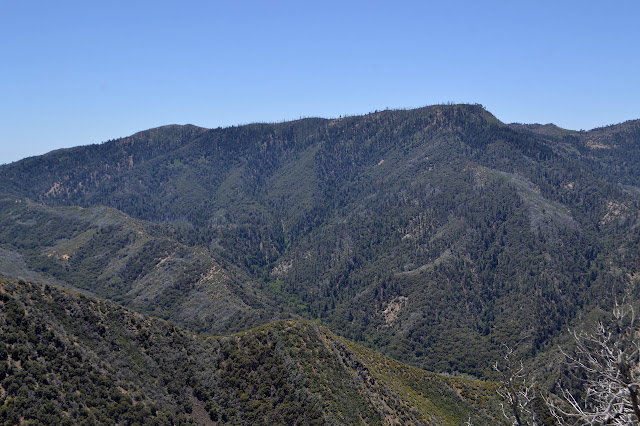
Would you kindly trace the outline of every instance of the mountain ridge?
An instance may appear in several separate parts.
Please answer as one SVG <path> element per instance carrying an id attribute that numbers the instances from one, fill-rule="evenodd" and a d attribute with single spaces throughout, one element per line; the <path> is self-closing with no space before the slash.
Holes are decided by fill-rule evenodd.
<path id="1" fill-rule="evenodd" d="M 296 424 L 396 424 L 402 422 L 417 424 L 457 424 L 470 418 L 477 424 L 495 424 L 499 415 L 494 383 L 439 376 L 406 366 L 335 336 L 325 328 L 308 321 L 279 321 L 237 334 L 224 336 L 197 336 L 163 321 L 143 316 L 110 303 L 47 285 L 1 279 L 0 284 L 0 324 L 4 332 L 0 338 L 0 418 L 6 422 L 37 421 L 50 424 L 101 423 L 110 421 L 120 423 L 187 424 L 210 419 L 216 422 L 242 424 L 261 422 Z M 195 414 L 208 416 L 194 419 Z"/>
<path id="2" fill-rule="evenodd" d="M 275 124 L 255 124 L 212 130 L 176 127 L 155 129 L 99 146 L 37 158 L 0 167 L 0 189 L 13 201 L 29 198 L 50 208 L 107 206 L 146 223 L 160 237 L 205 254 L 218 264 L 236 271 L 246 294 L 259 294 L 258 301 L 276 308 L 256 322 L 279 315 L 319 320 L 336 332 L 402 360 L 433 371 L 464 372 L 490 378 L 492 360 L 498 359 L 502 342 L 512 345 L 524 339 L 522 352 L 530 357 L 545 350 L 585 309 L 607 306 L 636 286 L 638 248 L 624 242 L 637 240 L 640 166 L 637 121 L 586 132 L 536 131 L 504 124 L 479 105 L 440 105 L 413 110 L 389 111 L 331 120 L 313 118 Z M 3 228 L 23 232 L 15 205 L 8 201 L 2 205 Z M 29 268 L 41 267 L 43 245 L 29 255 L 5 237 L 3 247 L 31 256 Z M 101 240 L 93 257 L 118 262 L 106 247 L 108 240 Z M 169 310 L 155 312 L 167 319 L 184 322 Z M 155 258 L 140 263 L 142 270 L 156 267 Z M 58 279 L 63 276 L 52 265 L 49 274 Z M 204 324 L 181 324 L 204 331 Z"/>

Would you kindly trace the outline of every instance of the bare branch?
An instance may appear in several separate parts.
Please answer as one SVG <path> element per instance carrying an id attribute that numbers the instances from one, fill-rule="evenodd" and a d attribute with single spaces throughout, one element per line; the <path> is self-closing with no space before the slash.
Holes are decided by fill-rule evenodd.
<path id="1" fill-rule="evenodd" d="M 549 398 L 545 400 L 551 409 L 552 413 L 561 424 L 565 424 L 564 419 L 572 418 L 586 425 L 606 424 L 623 425 L 638 423 L 640 419 L 639 395 L 640 391 L 640 346 L 635 328 L 635 312 L 631 305 L 620 305 L 616 304 L 613 313 L 613 321 L 607 326 L 599 321 L 593 333 L 577 332 L 572 333 L 576 346 L 574 355 L 564 353 L 569 365 L 578 368 L 587 375 L 584 385 L 585 394 L 584 401 L 577 401 L 568 389 L 560 388 L 563 405 Z"/>
<path id="2" fill-rule="evenodd" d="M 493 365 L 493 369 L 501 375 L 502 386 L 496 392 L 506 401 L 513 416 L 514 421 L 514 425 L 523 426 L 523 417 L 532 418 L 533 425 L 535 422 L 535 416 L 530 406 L 534 398 L 534 389 L 535 385 L 533 381 L 528 379 L 524 366 L 521 360 L 515 361 L 514 350 L 507 345 L 503 345 L 506 350 L 503 357 L 504 361 L 502 365 L 498 361 Z M 509 419 L 513 418 L 507 412 L 503 404 L 500 404 L 504 417 Z"/>

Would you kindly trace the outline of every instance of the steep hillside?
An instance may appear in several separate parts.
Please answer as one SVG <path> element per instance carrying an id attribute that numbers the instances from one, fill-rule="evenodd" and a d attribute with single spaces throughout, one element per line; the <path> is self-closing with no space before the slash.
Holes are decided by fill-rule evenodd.
<path id="1" fill-rule="evenodd" d="M 17 236 L 2 236 L 0 248 L 25 259 L 28 272 L 77 286 L 199 330 L 238 330 L 287 314 L 320 321 L 334 331 L 394 357 L 434 371 L 465 372 L 490 378 L 490 364 L 499 357 L 503 343 L 516 345 L 528 356 L 544 350 L 581 312 L 599 306 L 607 311 L 612 300 L 637 290 L 640 265 L 639 228 L 640 186 L 635 158 L 640 158 L 638 121 L 585 132 L 570 132 L 553 126 L 504 125 L 479 105 L 446 105 L 406 111 L 388 111 L 334 120 L 310 119 L 278 124 L 259 124 L 221 129 L 169 126 L 98 145 L 63 150 L 0 167 L 0 189 L 6 196 L 1 218 L 5 232 L 21 229 Z M 49 254 L 68 243 L 81 244 L 79 234 L 47 236 L 33 248 L 20 247 L 19 240 L 47 234 L 42 225 L 26 228 L 15 206 L 28 200 L 50 207 L 116 208 L 157 234 L 126 252 L 102 251 L 65 272 L 62 262 Z M 210 302 L 196 291 L 201 275 L 210 269 L 219 264 L 229 279 L 223 287 L 232 295 L 230 311 L 247 313 L 241 318 L 228 316 L 223 297 Z M 91 261 L 120 266 L 127 255 L 128 275 L 115 276 L 111 267 L 91 272 Z M 180 278 L 159 262 L 166 257 L 177 260 L 169 264 L 195 269 Z M 174 302 L 163 301 L 171 283 L 181 283 Z"/>
<path id="2" fill-rule="evenodd" d="M 187 247 L 166 236 L 152 225 L 126 216 L 112 208 L 48 207 L 30 202 L 5 199 L 0 201 L 0 240 L 3 246 L 0 264 L 5 275 L 18 279 L 32 279 L 82 289 L 101 297 L 115 300 L 140 312 L 171 319 L 197 331 L 224 332 L 247 328 L 279 318 L 281 310 L 241 271 L 231 266 L 225 267 L 211 257 L 207 250 L 197 247 Z"/>
<path id="3" fill-rule="evenodd" d="M 335 336 L 325 328 L 309 322 L 281 321 L 243 333 L 224 337 L 200 337 L 159 320 L 148 318 L 113 304 L 79 294 L 62 291 L 53 286 L 3 279 L 0 283 L 0 401 L 0 421 L 11 424 L 21 421 L 49 424 L 90 424 L 114 422 L 121 424 L 182 424 L 186 423 L 279 424 L 459 424 L 469 419 L 475 424 L 497 424 L 500 420 L 494 384 L 435 375 L 394 361 Z"/>

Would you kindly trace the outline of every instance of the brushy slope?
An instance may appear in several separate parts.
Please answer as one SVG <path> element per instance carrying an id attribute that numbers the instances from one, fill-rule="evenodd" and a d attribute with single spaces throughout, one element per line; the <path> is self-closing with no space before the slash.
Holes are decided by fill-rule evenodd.
<path id="1" fill-rule="evenodd" d="M 146 317 L 111 303 L 48 285 L 4 279 L 0 284 L 0 421 L 11 424 L 21 421 L 49 424 L 181 424 L 207 420 L 201 416 L 203 407 L 210 420 L 222 423 L 246 424 L 459 424 L 470 419 L 475 424 L 495 424 L 500 421 L 496 402 L 495 384 L 436 375 L 400 363 L 338 337 L 315 323 L 300 321 L 280 321 L 241 333 L 222 337 L 200 337 L 161 320 Z"/>
<path id="2" fill-rule="evenodd" d="M 163 234 L 149 224 L 126 216 L 116 210 L 102 207 L 93 208 L 65 207 L 52 208 L 32 203 L 3 199 L 0 204 L 0 240 L 3 244 L 4 274 L 19 279 L 56 277 L 47 281 L 56 284 L 64 283 L 104 298 L 112 299 L 141 312 L 174 320 L 195 330 L 205 329 L 209 332 L 228 332 L 277 319 L 279 315 L 272 301 L 253 286 L 249 287 L 250 280 L 239 269 L 220 265 L 204 248 L 188 247 Z"/>

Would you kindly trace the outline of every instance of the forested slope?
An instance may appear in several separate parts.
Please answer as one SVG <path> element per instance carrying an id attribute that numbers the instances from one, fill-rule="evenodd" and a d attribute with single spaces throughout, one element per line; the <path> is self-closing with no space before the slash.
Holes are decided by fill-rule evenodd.
<path id="1" fill-rule="evenodd" d="M 241 271 L 231 266 L 226 267 L 214 260 L 206 249 L 186 246 L 165 235 L 151 224 L 130 218 L 111 208 L 50 207 L 3 198 L 0 202 L 0 239 L 3 243 L 2 260 L 5 275 L 20 279 L 44 280 L 54 284 L 66 284 L 78 289 L 82 289 L 101 297 L 111 299 L 145 313 L 173 320 L 189 326 L 195 331 L 224 332 L 242 329 L 280 318 L 282 310 Z"/>
<path id="2" fill-rule="evenodd" d="M 638 228 L 640 135 L 637 121 L 584 132 L 567 131 L 550 125 L 504 125 L 479 105 L 444 105 L 405 111 L 386 111 L 334 120 L 309 119 L 277 124 L 258 124 L 220 129 L 203 129 L 192 126 L 167 126 L 103 144 L 57 151 L 0 167 L 3 234 L 0 248 L 24 259 L 28 273 L 69 283 L 198 330 L 231 331 L 288 316 L 319 320 L 334 331 L 410 363 L 436 371 L 462 371 L 486 378 L 504 343 L 517 345 L 525 356 L 538 354 L 583 313 L 598 306 L 607 311 L 615 298 L 637 293 L 639 267 Z M 21 247 L 18 241 L 45 233 L 41 225 L 28 227 L 24 218 L 34 211 L 70 211 L 65 206 L 83 206 L 88 212 L 111 207 L 136 220 L 152 238 L 125 253 L 106 250 L 90 253 L 67 272 L 61 259 L 46 256 L 69 240 L 80 244 L 80 233 L 59 233 L 36 242 L 32 247 Z M 218 264 L 230 279 L 222 286 L 231 296 L 229 313 L 219 298 L 207 314 L 206 298 L 185 296 L 197 290 L 201 274 Z M 169 301 L 159 282 L 181 283 L 180 297 Z M 177 259 L 187 273 L 160 270 L 163 256 Z M 116 265 L 129 255 L 117 286 L 106 265 Z M 117 242 L 108 236 L 95 243 L 99 246 Z M 144 294 L 154 295 L 145 306 Z M 195 312 L 187 318 L 179 312 Z"/>

